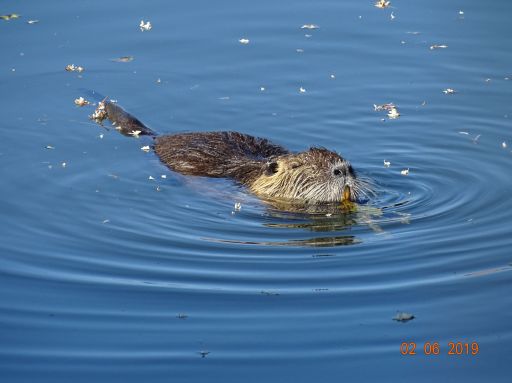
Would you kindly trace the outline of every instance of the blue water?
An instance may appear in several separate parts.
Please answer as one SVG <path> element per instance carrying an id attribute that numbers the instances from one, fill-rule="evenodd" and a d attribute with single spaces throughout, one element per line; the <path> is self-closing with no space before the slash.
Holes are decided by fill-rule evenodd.
<path id="1" fill-rule="evenodd" d="M 0 381 L 5 382 L 443 382 L 509 382 L 512 345 L 512 280 L 511 117 L 512 72 L 511 3 L 503 1 L 393 1 L 390 8 L 377 10 L 372 1 L 148 1 L 7 2 L 0 14 L 20 13 L 20 19 L 0 20 L 0 136 L 0 214 Z M 375 184 L 376 196 L 353 212 L 329 215 L 284 210 L 261 201 L 230 180 L 185 177 L 167 170 L 153 153 L 140 150 L 148 140 L 124 137 L 87 119 L 93 107 L 75 107 L 73 100 L 92 91 L 107 94 L 161 135 L 185 131 L 232 130 L 262 136 L 298 152 L 316 144 L 339 152 Z M 449 341 L 480 345 L 477 355 L 449 355 Z M 372 106 L 394 102 L 401 116 L 392 120 Z M 402 342 L 417 342 L 417 355 L 401 355 Z M 440 355 L 424 355 L 424 343 L 440 342 Z M 416 316 L 406 324 L 391 320 L 400 311 Z M 85 67 L 82 74 L 63 70 L 68 63 Z M 141 19 L 152 22 L 153 29 L 142 33 L 138 27 Z M 300 29 L 303 24 L 318 24 L 318 30 Z M 122 56 L 134 56 L 131 62 L 111 61 Z M 448 48 L 429 49 L 434 43 Z M 448 87 L 457 93 L 443 94 Z"/>

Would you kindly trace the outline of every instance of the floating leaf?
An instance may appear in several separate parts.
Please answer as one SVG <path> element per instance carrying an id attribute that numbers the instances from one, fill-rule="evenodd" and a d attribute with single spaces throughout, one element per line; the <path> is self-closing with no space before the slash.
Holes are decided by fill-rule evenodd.
<path id="1" fill-rule="evenodd" d="M 397 312 L 397 314 L 392 319 L 396 321 L 402 322 L 406 322 L 411 320 L 415 318 L 416 317 L 412 314 L 405 312 Z"/>
<path id="2" fill-rule="evenodd" d="M 20 18 L 21 15 L 17 14 L 8 14 L 6 15 L 0 15 L 0 18 L 7 21 L 9 20 L 14 19 Z"/>
<path id="3" fill-rule="evenodd" d="M 132 56 L 122 56 L 122 57 L 111 59 L 111 61 L 116 62 L 130 62 L 134 60 L 134 57 Z"/>

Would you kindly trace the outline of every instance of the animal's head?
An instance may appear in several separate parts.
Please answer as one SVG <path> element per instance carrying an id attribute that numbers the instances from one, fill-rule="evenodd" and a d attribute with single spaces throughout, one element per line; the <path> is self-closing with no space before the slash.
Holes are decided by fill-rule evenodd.
<path id="1" fill-rule="evenodd" d="M 300 153 L 283 155 L 265 164 L 265 168 L 262 175 L 255 180 L 250 186 L 251 190 L 258 195 L 270 197 L 304 201 L 310 203 L 323 203 L 349 201 L 355 201 L 368 198 L 371 190 L 368 182 L 358 177 L 349 162 L 336 153 L 322 148 L 313 148 Z"/>

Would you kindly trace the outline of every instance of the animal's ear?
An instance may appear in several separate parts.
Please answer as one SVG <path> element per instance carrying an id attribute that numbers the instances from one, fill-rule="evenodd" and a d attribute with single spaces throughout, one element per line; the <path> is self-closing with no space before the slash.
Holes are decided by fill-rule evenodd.
<path id="1" fill-rule="evenodd" d="M 265 168 L 265 175 L 270 176 L 278 172 L 278 163 L 274 161 L 270 161 L 266 163 Z"/>

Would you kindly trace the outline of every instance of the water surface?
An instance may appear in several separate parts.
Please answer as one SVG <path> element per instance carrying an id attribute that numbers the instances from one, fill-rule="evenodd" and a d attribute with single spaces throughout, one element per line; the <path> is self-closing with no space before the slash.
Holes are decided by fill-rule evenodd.
<path id="1" fill-rule="evenodd" d="M 510 197 L 512 50 L 509 17 L 512 5 L 506 2 L 392 2 L 392 8 L 376 9 L 370 1 L 243 1 L 134 2 L 96 1 L 74 2 L 10 2 L 2 7 L 2 14 L 19 13 L 21 18 L 0 22 L 1 171 L 0 318 L 0 373 L 5 382 L 134 381 L 168 382 L 399 381 L 507 382 L 511 348 L 511 201 Z M 188 131 L 231 130 L 263 136 L 298 152 L 316 144 L 342 153 L 360 173 L 375 181 L 377 195 L 350 214 L 286 211 L 264 203 L 233 182 L 180 176 L 166 169 L 153 154 L 139 150 L 148 140 L 127 138 L 89 121 L 90 107 L 77 108 L 72 101 L 93 91 L 110 96 L 160 134 Z M 448 356 L 449 342 L 479 342 L 479 355 Z M 392 120 L 372 106 L 394 102 L 401 116 Z M 417 356 L 400 355 L 402 342 L 417 342 Z M 423 343 L 438 341 L 441 355 L 424 355 Z M 404 324 L 392 320 L 398 310 L 413 314 L 416 318 Z M 138 27 L 141 19 L 150 20 L 154 29 L 142 33 Z M 71 63 L 85 67 L 82 73 L 65 72 L 64 67 Z M 122 56 L 134 56 L 131 62 L 111 61 Z M 318 24 L 319 29 L 300 29 L 303 24 Z"/>

